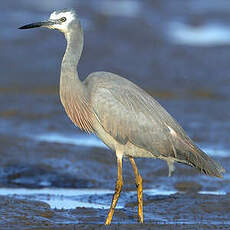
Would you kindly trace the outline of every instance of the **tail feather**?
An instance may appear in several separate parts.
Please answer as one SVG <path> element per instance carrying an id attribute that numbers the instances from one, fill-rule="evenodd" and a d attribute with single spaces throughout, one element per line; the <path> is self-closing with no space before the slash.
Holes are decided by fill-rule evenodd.
<path id="1" fill-rule="evenodd" d="M 218 163 L 211 158 L 209 156 L 193 143 L 191 139 L 187 136 L 185 136 L 182 138 L 179 136 L 175 136 L 173 142 L 173 149 L 175 150 L 174 154 L 175 158 L 175 161 L 183 163 L 199 169 L 201 172 L 210 176 L 217 177 L 222 177 L 222 175 L 225 171 L 225 169 Z"/>
<path id="2" fill-rule="evenodd" d="M 184 163 L 196 168 L 200 170 L 201 172 L 210 176 L 216 177 L 220 177 L 221 178 L 223 173 L 225 172 L 225 169 L 218 163 L 211 158 L 204 152 L 200 149 L 198 147 L 194 146 L 195 148 L 191 151 L 182 152 L 182 151 L 177 149 L 177 157 L 176 161 Z"/>

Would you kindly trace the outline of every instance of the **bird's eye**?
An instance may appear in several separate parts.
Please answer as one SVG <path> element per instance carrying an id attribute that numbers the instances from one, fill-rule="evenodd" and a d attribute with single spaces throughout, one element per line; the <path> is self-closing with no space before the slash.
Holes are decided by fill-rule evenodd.
<path id="1" fill-rule="evenodd" d="M 61 22 L 65 22 L 67 20 L 66 17 L 62 17 L 60 20 Z"/>

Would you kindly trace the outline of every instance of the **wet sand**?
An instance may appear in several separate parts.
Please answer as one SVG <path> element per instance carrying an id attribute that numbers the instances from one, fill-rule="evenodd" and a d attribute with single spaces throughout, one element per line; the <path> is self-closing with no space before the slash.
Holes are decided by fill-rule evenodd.
<path id="1" fill-rule="evenodd" d="M 144 196 L 145 213 L 153 213 L 154 217 L 146 215 L 145 217 L 146 221 L 143 225 L 133 223 L 137 217 L 136 212 L 136 202 L 134 198 L 127 204 L 125 208 L 116 210 L 112 226 L 105 228 L 103 225 L 104 219 L 108 211 L 104 209 L 86 208 L 79 208 L 68 210 L 60 210 L 50 209 L 49 205 L 43 202 L 12 198 L 5 196 L 1 196 L 1 207 L 8 207 L 6 208 L 1 208 L 1 229 L 11 229 L 17 227 L 17 229 L 104 229 L 157 229 L 161 228 L 166 229 L 229 229 L 230 211 L 230 199 L 229 195 L 225 196 L 186 194 L 174 194 L 176 195 L 164 196 L 161 195 L 153 197 Z M 215 215 L 215 221 L 213 218 Z"/>
<path id="2" fill-rule="evenodd" d="M 230 16 L 228 12 L 230 8 L 229 1 L 205 3 L 193 0 L 188 2 L 175 1 L 171 3 L 166 1 L 104 1 L 96 4 L 92 1 L 68 1 L 64 3 L 59 1 L 48 2 L 44 0 L 37 3 L 23 0 L 19 3 L 3 2 L 3 22 L 0 39 L 0 65 L 1 69 L 0 90 L 0 229 L 180 229 L 230 229 L 229 167 L 230 163 L 230 101 L 229 81 L 230 71 L 229 65 L 230 39 Z M 60 64 L 65 47 L 63 36 L 57 32 L 44 30 L 20 31 L 15 29 L 21 25 L 46 18 L 54 8 L 73 7 L 77 9 L 81 18 L 85 32 L 85 45 L 83 55 L 79 65 L 79 71 L 81 78 L 94 71 L 104 70 L 117 73 L 135 82 L 156 98 L 179 122 L 193 140 L 211 156 L 222 164 L 226 171 L 223 179 L 210 178 L 189 167 L 177 164 L 174 176 L 169 178 L 167 164 L 159 160 L 137 159 L 137 164 L 143 178 L 144 194 L 144 226 L 137 223 L 136 191 L 131 167 L 128 161 L 124 159 L 124 187 L 110 227 L 105 228 L 103 224 L 105 220 L 111 200 L 116 178 L 116 155 L 106 148 L 96 137 L 84 134 L 69 121 L 60 103 L 58 91 Z"/>

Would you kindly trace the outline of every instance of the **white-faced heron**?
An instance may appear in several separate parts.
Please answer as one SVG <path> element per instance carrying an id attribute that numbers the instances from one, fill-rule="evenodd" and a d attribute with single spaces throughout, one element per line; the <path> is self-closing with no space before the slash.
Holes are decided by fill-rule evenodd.
<path id="1" fill-rule="evenodd" d="M 174 168 L 173 163 L 176 162 L 183 163 L 197 168 L 202 172 L 211 176 L 221 177 L 224 169 L 193 143 L 182 128 L 156 100 L 143 90 L 133 83 L 126 79 L 113 73 L 105 72 L 97 72 L 91 73 L 83 82 L 78 78 L 77 66 L 82 53 L 83 45 L 83 33 L 79 19 L 74 10 L 53 11 L 48 21 L 33 23 L 19 28 L 26 29 L 38 27 L 46 27 L 50 29 L 56 29 L 64 33 L 67 43 L 67 47 L 62 61 L 60 81 L 60 98 L 67 114 L 74 124 L 86 132 L 96 134 L 108 147 L 116 152 L 117 162 L 117 181 L 110 209 L 105 224 L 110 224 L 123 184 L 122 171 L 122 161 L 123 157 L 128 157 L 131 163 L 135 176 L 137 189 L 138 211 L 138 219 L 143 224 L 143 197 L 142 178 L 139 173 L 134 160 L 135 157 L 158 158 L 165 160 L 168 163 L 170 175 Z"/>

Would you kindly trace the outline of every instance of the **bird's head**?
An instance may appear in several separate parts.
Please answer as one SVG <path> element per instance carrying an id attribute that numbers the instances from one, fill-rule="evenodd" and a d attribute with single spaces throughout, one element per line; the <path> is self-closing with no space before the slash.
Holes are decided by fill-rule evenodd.
<path id="1" fill-rule="evenodd" d="M 51 29 L 56 29 L 64 33 L 66 33 L 70 30 L 72 26 L 77 25 L 79 24 L 79 20 L 77 16 L 77 15 L 73 9 L 64 9 L 66 10 L 54 11 L 55 12 L 51 13 L 50 18 L 46 21 L 38 22 L 26 25 L 19 28 L 20 29 L 29 29 L 39 27 L 45 27 Z"/>

